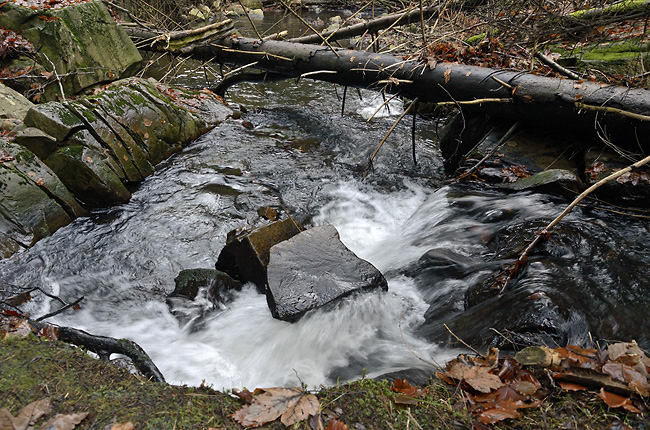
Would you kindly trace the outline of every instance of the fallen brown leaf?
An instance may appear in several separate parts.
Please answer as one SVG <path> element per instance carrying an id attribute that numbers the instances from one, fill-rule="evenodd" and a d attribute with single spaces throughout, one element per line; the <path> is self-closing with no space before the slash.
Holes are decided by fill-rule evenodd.
<path id="1" fill-rule="evenodd" d="M 39 430 L 72 430 L 82 421 L 88 416 L 88 412 L 82 412 L 84 413 L 68 414 L 57 414 L 56 416 L 42 424 Z"/>
<path id="2" fill-rule="evenodd" d="M 631 412 L 636 413 L 640 413 L 639 409 L 634 406 L 629 398 L 613 393 L 606 391 L 602 387 L 598 396 L 606 403 L 608 407 L 615 408 L 621 407 Z"/>
<path id="3" fill-rule="evenodd" d="M 289 426 L 306 419 L 310 416 L 317 413 L 319 405 L 318 399 L 312 394 L 310 394 L 300 388 L 270 388 L 263 389 L 261 394 L 256 394 L 251 405 L 245 405 L 231 416 L 244 427 L 258 427 L 275 420 L 279 417 L 281 421 L 285 426 Z"/>
<path id="4" fill-rule="evenodd" d="M 349 430 L 349 427 L 344 423 L 335 419 L 333 419 L 329 421 L 328 425 L 325 430 Z"/>
<path id="5" fill-rule="evenodd" d="M 45 398 L 33 402 L 22 408 L 14 418 L 7 408 L 0 409 L 0 430 L 26 430 L 40 418 L 50 411 L 50 398 Z"/>

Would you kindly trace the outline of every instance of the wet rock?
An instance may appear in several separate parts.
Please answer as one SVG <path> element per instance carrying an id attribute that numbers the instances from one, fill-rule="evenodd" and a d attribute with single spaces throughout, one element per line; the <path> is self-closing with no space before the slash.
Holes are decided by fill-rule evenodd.
<path id="1" fill-rule="evenodd" d="M 441 131 L 440 135 L 439 146 L 444 159 L 445 171 L 449 174 L 453 174 L 459 166 L 459 165 L 464 156 L 474 148 L 490 129 L 489 117 L 483 114 L 464 117 L 459 114 L 455 114 L 447 123 Z"/>
<path id="2" fill-rule="evenodd" d="M 19 93 L 0 82 L 0 118 L 17 118 L 23 120 L 27 111 L 34 105 Z"/>
<path id="3" fill-rule="evenodd" d="M 52 154 L 45 162 L 75 196 L 82 202 L 90 206 L 105 206 L 127 202 L 131 195 L 122 182 L 109 165 L 104 162 L 101 154 L 89 148 L 81 146 L 66 146 Z"/>
<path id="4" fill-rule="evenodd" d="M 595 191 L 594 195 L 603 200 L 614 204 L 629 205 L 640 207 L 650 207 L 650 170 L 645 166 L 625 174 L 616 180 L 605 183 Z M 591 185 L 619 170 L 632 164 L 633 162 L 606 148 L 592 148 L 586 151 L 584 158 L 586 185 Z"/>
<path id="5" fill-rule="evenodd" d="M 515 183 L 510 184 L 510 188 L 517 191 L 530 190 L 555 194 L 565 194 L 564 190 L 569 190 L 574 193 L 578 194 L 585 188 L 582 182 L 576 174 L 575 170 L 553 169 L 549 169 L 527 177 L 518 179 Z"/>
<path id="6" fill-rule="evenodd" d="M 386 380 L 387 381 L 392 382 L 398 379 L 403 379 L 409 382 L 413 386 L 426 386 L 431 380 L 435 376 L 435 372 L 431 370 L 413 368 L 411 369 L 406 369 L 383 374 L 373 379 L 380 381 Z"/>
<path id="7" fill-rule="evenodd" d="M 50 61 L 54 62 L 66 96 L 74 95 L 95 84 L 119 78 L 127 74 L 130 67 L 142 60 L 139 52 L 122 27 L 115 22 L 102 2 L 94 1 L 73 4 L 59 9 L 51 8 L 47 10 L 32 9 L 13 2 L 3 3 L 0 7 L 0 26 L 19 32 L 37 48 L 34 56 L 38 64 L 47 70 L 53 70 Z M 44 88 L 43 100 L 52 100 L 61 95 L 58 84 L 53 78 Z M 24 83 L 29 89 L 29 82 L 18 80 L 14 80 L 19 85 Z M 44 15 L 55 19 L 41 19 Z"/>
<path id="8" fill-rule="evenodd" d="M 306 312 L 354 293 L 375 290 L 387 290 L 387 282 L 381 273 L 370 263 L 359 258 L 341 242 L 337 230 L 332 226 L 322 226 L 306 230 L 291 238 L 271 247 L 268 274 L 267 301 L 274 318 L 289 321 L 296 321 Z"/>
<path id="9" fill-rule="evenodd" d="M 126 181 L 131 182 L 138 182 L 142 180 L 153 172 L 153 167 L 147 160 L 142 150 L 133 140 L 126 130 L 118 129 L 122 132 L 122 136 L 118 134 L 114 127 L 119 127 L 118 123 L 114 121 L 106 119 L 99 110 L 87 105 L 81 103 L 69 102 L 65 104 L 72 112 L 84 122 L 87 128 L 91 133 L 120 166 L 121 170 L 124 172 Z M 141 161 L 144 172 L 141 172 L 134 162 L 134 157 Z"/>
<path id="10" fill-rule="evenodd" d="M 21 173 L 27 178 L 38 186 L 52 199 L 60 206 L 64 209 L 71 219 L 86 215 L 86 211 L 78 204 L 74 197 L 50 168 L 49 168 L 34 154 L 26 148 L 18 144 L 15 144 L 0 140 L 0 150 L 4 154 L 9 156 L 13 160 L 6 160 L 2 163 L 7 167 L 10 167 Z"/>
<path id="11" fill-rule="evenodd" d="M 12 130 L 16 135 L 14 139 L 15 142 L 27 148 L 41 159 L 45 159 L 58 148 L 57 140 L 53 137 L 39 129 L 34 127 L 27 127 L 23 124 L 20 125 Z"/>
<path id="12" fill-rule="evenodd" d="M 223 272 L 212 269 L 189 269 L 181 271 L 175 279 L 175 290 L 167 296 L 167 303 L 173 315 L 184 325 L 192 321 L 195 329 L 207 312 L 223 306 L 232 300 L 235 292 L 241 290 L 242 284 Z"/>
<path id="13" fill-rule="evenodd" d="M 263 294 L 266 290 L 267 276 L 267 267 L 269 263 L 271 247 L 296 235 L 300 232 L 289 218 L 253 229 L 237 229 L 228 233 L 227 241 L 218 258 L 216 268 L 243 282 L 253 282 Z"/>
<path id="14" fill-rule="evenodd" d="M 500 147 L 493 156 L 484 163 L 477 173 L 478 177 L 484 180 L 515 191 L 528 190 L 571 196 L 585 188 L 579 177 L 579 173 L 576 161 L 570 157 L 579 148 L 573 140 L 563 137 L 545 135 L 527 130 L 523 130 L 517 133 Z M 505 131 L 492 131 L 484 142 L 479 145 L 469 157 L 465 167 L 472 166 L 492 150 L 503 135 Z"/>
<path id="15" fill-rule="evenodd" d="M 55 102 L 47 103 L 36 105 L 27 112 L 24 122 L 26 127 L 34 127 L 55 138 L 58 142 L 62 142 L 75 132 L 86 127 L 83 121 L 61 103 Z"/>
<path id="16" fill-rule="evenodd" d="M 17 149 L 17 145 L 12 145 L 0 139 L 0 150 L 3 160 L 0 166 L 0 257 L 5 258 L 23 248 L 31 246 L 37 241 L 71 222 L 72 218 L 50 195 L 45 183 L 47 181 L 49 187 L 56 190 L 57 186 L 51 183 L 56 180 L 53 175 L 37 176 L 36 171 L 31 175 L 22 172 L 14 163 L 18 157 L 22 157 L 22 153 L 30 151 Z M 18 160 L 18 164 L 24 167 L 25 160 Z M 45 172 L 38 170 L 39 175 Z"/>

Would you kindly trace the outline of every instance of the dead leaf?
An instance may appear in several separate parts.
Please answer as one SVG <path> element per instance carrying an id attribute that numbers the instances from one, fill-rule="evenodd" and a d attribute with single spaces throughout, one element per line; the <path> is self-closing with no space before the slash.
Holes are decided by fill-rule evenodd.
<path id="1" fill-rule="evenodd" d="M 559 383 L 562 389 L 568 391 L 582 391 L 587 389 L 588 388 L 584 386 L 579 384 L 568 382 L 560 381 Z"/>
<path id="2" fill-rule="evenodd" d="M 39 186 L 43 186 L 45 183 L 45 179 L 41 177 L 37 179 L 36 184 Z"/>
<path id="3" fill-rule="evenodd" d="M 152 125 L 152 121 L 148 119 L 146 119 L 143 121 L 143 125 L 146 127 L 148 127 Z"/>
<path id="4" fill-rule="evenodd" d="M 503 404 L 499 404 L 493 408 L 487 409 L 483 411 L 478 415 L 478 419 L 481 423 L 486 424 L 491 424 L 507 419 L 514 418 L 518 418 L 520 415 L 516 408 L 510 408 Z"/>
<path id="5" fill-rule="evenodd" d="M 68 414 L 57 414 L 56 416 L 42 424 L 39 430 L 72 430 L 82 421 L 88 416 L 88 412 L 82 412 L 84 413 Z"/>
<path id="6" fill-rule="evenodd" d="M 452 378 L 459 380 L 463 380 L 473 388 L 480 392 L 487 393 L 504 385 L 498 376 L 490 373 L 490 367 L 476 366 L 471 367 L 463 363 L 455 362 L 447 375 Z"/>
<path id="7" fill-rule="evenodd" d="M 49 397 L 32 402 L 20 410 L 16 417 L 13 417 L 9 411 L 5 408 L 0 411 L 0 415 L 4 418 L 0 418 L 1 430 L 25 430 L 32 425 L 39 419 L 50 411 L 50 399 Z M 8 419 L 11 425 L 11 426 L 6 425 Z"/>
<path id="8" fill-rule="evenodd" d="M 349 430 L 349 427 L 344 423 L 335 419 L 333 419 L 329 421 L 328 425 L 325 430 Z"/>
<path id="9" fill-rule="evenodd" d="M 392 391 L 403 394 L 407 396 L 416 397 L 426 394 L 428 390 L 415 387 L 411 386 L 408 381 L 398 378 L 394 380 L 394 381 L 390 388 Z"/>
<path id="10" fill-rule="evenodd" d="M 444 77 L 445 83 L 448 83 L 450 81 L 451 73 L 451 69 L 449 68 L 447 68 L 444 73 Z"/>
<path id="11" fill-rule="evenodd" d="M 58 340 L 59 338 L 59 331 L 58 327 L 50 325 L 49 325 L 39 330 L 38 335 L 47 339 L 52 340 Z"/>
<path id="12" fill-rule="evenodd" d="M 630 412 L 637 413 L 641 412 L 634 406 L 629 398 L 613 393 L 606 391 L 602 387 L 598 396 L 606 403 L 608 407 L 615 408 L 622 407 Z"/>
<path id="13" fill-rule="evenodd" d="M 131 421 L 124 423 L 117 423 L 112 425 L 110 429 L 111 430 L 134 430 L 135 427 Z"/>
<path id="14" fill-rule="evenodd" d="M 13 417 L 7 408 L 1 408 L 0 411 L 0 430 L 15 430 L 15 429 L 13 425 Z"/>
<path id="15" fill-rule="evenodd" d="M 244 406 L 231 416 L 244 427 L 258 427 L 267 423 L 276 420 L 279 416 L 285 427 L 306 419 L 310 416 L 317 413 L 319 405 L 318 399 L 312 394 L 310 394 L 300 388 L 270 388 L 263 389 L 261 394 L 256 394 L 251 404 Z"/>

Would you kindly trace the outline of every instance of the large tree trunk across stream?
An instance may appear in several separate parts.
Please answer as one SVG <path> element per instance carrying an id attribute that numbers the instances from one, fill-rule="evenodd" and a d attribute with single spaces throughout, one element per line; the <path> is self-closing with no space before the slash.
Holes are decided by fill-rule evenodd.
<path id="1" fill-rule="evenodd" d="M 465 102 L 480 99 L 503 99 L 482 104 L 492 114 L 514 120 L 523 119 L 536 124 L 554 128 L 560 125 L 571 128 L 579 126 L 598 131 L 619 143 L 639 149 L 635 137 L 646 141 L 650 130 L 650 91 L 643 89 L 632 89 L 593 82 L 551 78 L 531 74 L 450 63 L 438 63 L 431 66 L 421 62 L 391 55 L 344 49 L 331 49 L 327 47 L 279 41 L 229 37 L 216 44 L 197 46 L 186 52 L 199 59 L 242 65 L 255 63 L 253 67 L 289 77 L 305 77 L 344 85 L 394 93 L 410 99 L 418 98 L 422 102 Z M 637 117 L 623 116 L 618 113 L 593 110 L 605 106 L 638 115 Z"/>
<path id="2" fill-rule="evenodd" d="M 244 65 L 273 73 L 270 79 L 301 77 L 325 81 L 347 86 L 372 89 L 400 95 L 405 98 L 434 103 L 467 104 L 468 109 L 482 108 L 494 116 L 555 129 L 560 127 L 575 131 L 588 131 L 618 145 L 636 149 L 650 145 L 650 91 L 643 89 L 632 89 L 593 82 L 551 78 L 526 73 L 450 63 L 426 63 L 392 55 L 298 43 L 230 36 L 193 44 L 177 49 L 152 47 L 201 60 L 237 65 Z"/>

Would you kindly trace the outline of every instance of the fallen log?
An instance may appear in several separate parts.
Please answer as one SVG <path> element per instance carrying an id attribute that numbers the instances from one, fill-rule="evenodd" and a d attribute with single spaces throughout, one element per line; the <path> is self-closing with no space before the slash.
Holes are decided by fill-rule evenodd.
<path id="1" fill-rule="evenodd" d="M 501 101 L 497 103 L 484 102 L 476 106 L 465 106 L 464 109 L 487 109 L 491 115 L 554 129 L 561 127 L 571 131 L 590 132 L 592 137 L 599 137 L 610 143 L 629 148 L 650 147 L 650 121 L 645 120 L 650 113 L 650 91 L 645 89 L 633 89 L 584 80 L 557 79 L 520 72 L 441 62 L 433 66 L 418 60 L 384 54 L 272 40 L 263 40 L 230 36 L 209 43 L 193 44 L 177 49 L 164 49 L 168 52 L 201 60 L 234 65 L 246 65 L 272 73 L 275 81 L 280 76 L 291 78 L 305 77 L 347 86 L 370 89 L 398 95 L 411 100 L 418 97 L 421 102 L 452 102 L 460 106 L 464 102 L 483 99 Z M 159 44 L 150 49 L 163 50 Z M 241 80 L 231 79 L 233 83 Z"/>
<path id="2" fill-rule="evenodd" d="M 509 103 L 485 103 L 491 114 L 554 128 L 561 126 L 571 129 L 581 128 L 607 134 L 607 138 L 617 144 L 638 149 L 638 145 L 648 145 L 650 125 L 643 117 L 650 115 L 650 91 L 645 89 L 633 89 L 583 80 L 556 79 L 525 73 L 449 63 L 439 63 L 433 68 L 419 61 L 390 55 L 342 49 L 331 50 L 325 47 L 278 41 L 261 41 L 254 39 L 228 37 L 215 44 L 196 46 L 183 53 L 199 59 L 231 64 L 248 64 L 257 61 L 256 68 L 291 78 L 306 75 L 310 78 L 348 86 L 371 89 L 396 94 L 409 99 L 419 98 L 420 102 L 459 102 L 480 99 L 509 99 Z M 593 106 L 612 108 L 608 111 L 588 109 Z M 616 109 L 629 113 L 637 115 L 616 114 Z"/>

